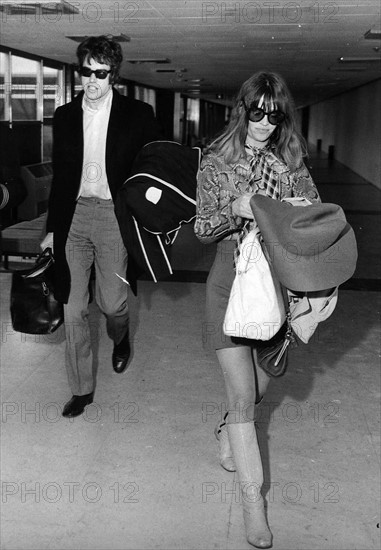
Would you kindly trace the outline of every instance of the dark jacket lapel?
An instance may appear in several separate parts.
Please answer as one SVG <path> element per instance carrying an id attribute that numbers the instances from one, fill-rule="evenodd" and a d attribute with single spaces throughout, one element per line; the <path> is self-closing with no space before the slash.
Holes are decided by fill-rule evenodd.
<path id="1" fill-rule="evenodd" d="M 119 98 L 119 93 L 112 89 L 113 97 L 109 120 L 107 133 L 106 150 L 106 163 L 111 159 L 111 155 L 117 141 L 118 129 L 120 118 L 120 110 L 121 108 Z"/>
<path id="2" fill-rule="evenodd" d="M 70 136 L 68 136 L 71 141 L 73 149 L 78 152 L 78 157 L 82 162 L 83 154 L 83 113 L 82 106 L 83 92 L 80 92 L 74 99 L 70 105 L 71 107 L 71 115 Z"/>

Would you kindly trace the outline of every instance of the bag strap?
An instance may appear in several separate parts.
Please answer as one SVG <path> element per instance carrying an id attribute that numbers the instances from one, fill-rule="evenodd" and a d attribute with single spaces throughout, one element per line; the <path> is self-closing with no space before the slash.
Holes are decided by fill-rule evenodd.
<path id="1" fill-rule="evenodd" d="M 36 265 L 37 265 L 48 258 L 52 260 L 54 263 L 54 258 L 53 254 L 52 249 L 51 247 L 47 247 L 40 253 L 36 260 Z"/>

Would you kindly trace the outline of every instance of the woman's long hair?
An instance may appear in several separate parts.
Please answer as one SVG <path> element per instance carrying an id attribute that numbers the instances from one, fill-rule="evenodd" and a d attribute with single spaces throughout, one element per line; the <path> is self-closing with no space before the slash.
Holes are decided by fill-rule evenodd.
<path id="1" fill-rule="evenodd" d="M 276 109 L 282 111 L 285 115 L 285 120 L 277 126 L 270 138 L 269 143 L 275 153 L 289 168 L 293 173 L 301 164 L 303 158 L 306 154 L 306 146 L 304 138 L 300 135 L 296 127 L 294 102 L 285 82 L 278 74 L 271 72 L 257 72 L 243 83 L 234 103 L 229 122 L 221 134 L 210 144 L 207 149 L 223 156 L 227 163 L 237 162 L 243 151 L 246 139 L 249 120 L 245 107 L 258 106 L 260 100 L 263 96 L 263 102 L 261 107 L 268 111 Z"/>

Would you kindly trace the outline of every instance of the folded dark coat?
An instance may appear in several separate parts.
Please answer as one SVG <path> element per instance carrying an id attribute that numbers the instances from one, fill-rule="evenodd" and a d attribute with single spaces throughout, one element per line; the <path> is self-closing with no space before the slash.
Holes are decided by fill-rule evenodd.
<path id="1" fill-rule="evenodd" d="M 168 277 L 172 272 L 168 255 L 169 249 L 182 225 L 194 221 L 196 214 L 196 198 L 197 176 L 201 158 L 200 148 L 191 148 L 172 141 L 154 141 L 144 146 L 135 159 L 130 176 L 119 190 L 115 202 L 115 209 L 119 222 L 123 239 L 128 252 L 129 263 L 127 277 L 133 291 L 136 291 L 136 278 L 145 272 L 155 281 Z"/>

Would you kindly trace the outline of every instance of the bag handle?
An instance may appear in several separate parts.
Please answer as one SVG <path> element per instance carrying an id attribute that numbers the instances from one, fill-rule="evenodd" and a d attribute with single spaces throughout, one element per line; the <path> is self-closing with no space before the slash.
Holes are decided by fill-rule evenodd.
<path id="1" fill-rule="evenodd" d="M 236 272 L 245 273 L 247 272 L 251 262 L 253 261 L 253 248 L 261 247 L 260 238 L 261 240 L 261 235 L 257 226 L 250 229 L 245 229 L 249 227 L 249 221 L 246 221 L 240 237 L 239 238 L 239 243 L 237 243 L 239 255 L 237 260 L 235 257 L 236 267 Z M 256 251 L 255 260 L 257 257 L 257 253 Z"/>
<path id="2" fill-rule="evenodd" d="M 53 252 L 51 247 L 47 247 L 40 253 L 36 260 L 36 265 L 37 265 L 43 261 L 46 260 L 47 256 L 50 259 L 54 262 L 54 259 Z"/>

